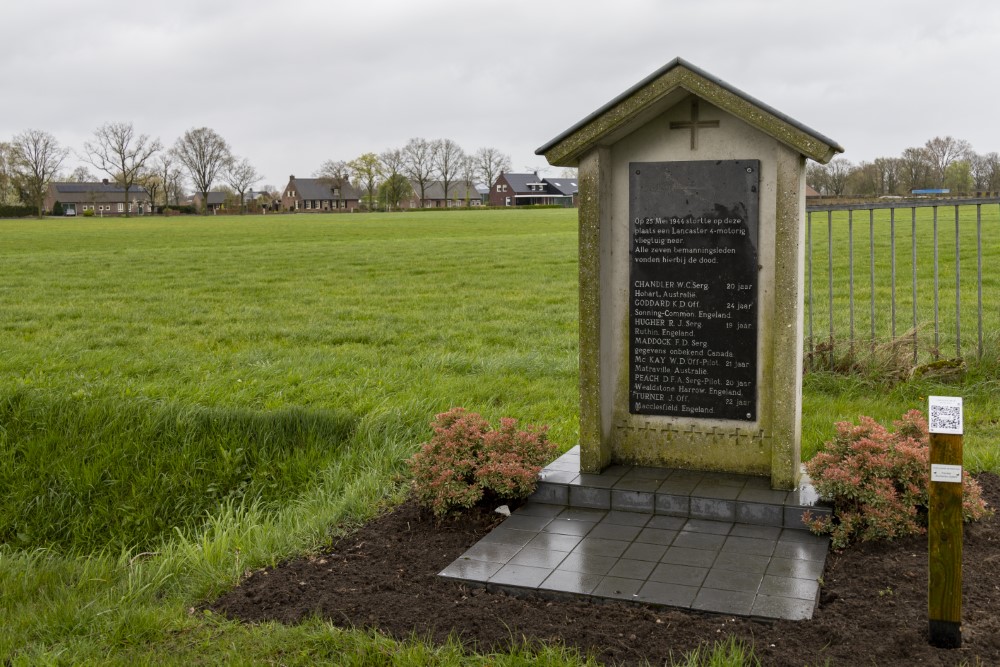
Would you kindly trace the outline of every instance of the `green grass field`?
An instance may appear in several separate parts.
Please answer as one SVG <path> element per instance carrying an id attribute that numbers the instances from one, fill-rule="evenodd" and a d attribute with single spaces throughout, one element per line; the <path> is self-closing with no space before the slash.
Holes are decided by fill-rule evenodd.
<path id="1" fill-rule="evenodd" d="M 246 627 L 188 611 L 237 581 L 242 572 L 324 545 L 333 526 L 354 524 L 401 498 L 402 462 L 426 436 L 433 414 L 459 404 L 493 419 L 504 416 L 551 425 L 550 437 L 568 449 L 577 436 L 576 210 L 537 210 L 406 214 L 175 219 L 0 221 L 0 489 L 0 655 L 16 664 L 313 663 L 339 655 L 340 664 L 460 664 L 465 660 L 456 646 L 434 648 L 416 640 L 404 645 L 315 621 L 296 627 Z M 805 379 L 803 437 L 807 457 L 833 433 L 833 422 L 866 413 L 887 421 L 925 403 L 928 392 L 966 396 L 966 462 L 972 470 L 1000 470 L 996 447 L 1000 412 L 993 364 L 974 364 L 963 387 L 921 381 L 882 386 L 874 378 L 812 373 Z M 492 657 L 494 664 L 579 664 L 579 658 L 555 647 L 540 657 L 525 651 Z"/>

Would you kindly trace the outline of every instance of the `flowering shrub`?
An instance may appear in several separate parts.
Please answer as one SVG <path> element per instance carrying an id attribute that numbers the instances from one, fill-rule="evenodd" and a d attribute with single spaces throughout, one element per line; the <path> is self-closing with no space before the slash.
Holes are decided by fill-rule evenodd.
<path id="1" fill-rule="evenodd" d="M 894 423 L 896 431 L 890 431 L 870 417 L 861 416 L 857 425 L 842 421 L 836 425 L 836 436 L 805 466 L 817 491 L 834 503 L 833 517 L 806 517 L 807 523 L 814 532 L 830 534 L 834 548 L 844 548 L 854 539 L 865 541 L 921 534 L 926 531 L 929 476 L 929 440 L 927 424 L 919 410 L 911 410 Z M 966 521 L 981 519 L 987 512 L 978 483 L 963 471 L 963 514 Z"/>
<path id="2" fill-rule="evenodd" d="M 516 419 L 501 418 L 499 429 L 494 430 L 486 419 L 461 407 L 437 415 L 432 424 L 433 436 L 408 462 L 414 481 L 414 490 L 419 502 L 429 507 L 440 517 L 455 509 L 472 507 L 488 493 L 510 499 L 526 497 L 534 490 L 538 474 L 542 467 L 556 455 L 557 447 L 546 438 L 547 427 L 518 429 Z"/>

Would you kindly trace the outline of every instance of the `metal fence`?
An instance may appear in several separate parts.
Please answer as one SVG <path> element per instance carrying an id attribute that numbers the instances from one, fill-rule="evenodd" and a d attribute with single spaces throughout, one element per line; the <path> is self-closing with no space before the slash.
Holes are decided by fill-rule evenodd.
<path id="1" fill-rule="evenodd" d="M 809 368 L 831 367 L 889 351 L 898 358 L 906 357 L 913 365 L 944 358 L 981 357 L 996 350 L 1000 316 L 995 307 L 999 276 L 988 271 L 1000 261 L 1000 197 L 983 198 L 897 200 L 851 204 L 807 206 L 806 237 L 806 350 Z M 962 333 L 974 329 L 974 340 Z M 974 264 L 975 281 L 967 275 Z M 984 261 L 988 272 L 984 280 Z"/>

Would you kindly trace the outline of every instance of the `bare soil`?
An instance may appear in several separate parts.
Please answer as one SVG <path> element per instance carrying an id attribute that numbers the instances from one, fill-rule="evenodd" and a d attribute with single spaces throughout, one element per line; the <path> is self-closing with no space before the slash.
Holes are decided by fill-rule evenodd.
<path id="1" fill-rule="evenodd" d="M 964 527 L 962 648 L 950 650 L 929 646 L 927 628 L 927 538 L 910 538 L 887 543 L 863 544 L 829 556 L 824 574 L 820 605 L 811 621 L 766 621 L 631 604 L 517 598 L 474 589 L 435 576 L 502 519 L 485 508 L 439 524 L 410 501 L 334 543 L 327 553 L 293 560 L 274 568 L 252 572 L 239 586 L 208 606 L 214 611 L 249 623 L 275 621 L 292 624 L 316 614 L 341 627 L 372 628 L 400 640 L 418 636 L 441 642 L 454 633 L 472 650 L 484 652 L 509 648 L 512 636 L 526 642 L 560 642 L 608 664 L 669 664 L 669 657 L 732 635 L 753 645 L 756 656 L 767 666 L 832 665 L 1000 665 L 1000 519 L 993 517 Z M 1000 477 L 987 473 L 977 477 L 989 506 L 1000 507 Z"/>

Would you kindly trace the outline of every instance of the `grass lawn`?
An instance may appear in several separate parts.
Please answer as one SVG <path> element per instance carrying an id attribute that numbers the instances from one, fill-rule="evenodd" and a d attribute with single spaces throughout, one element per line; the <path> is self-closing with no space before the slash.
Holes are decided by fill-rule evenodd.
<path id="1" fill-rule="evenodd" d="M 497 420 L 501 415 L 551 425 L 550 437 L 567 449 L 577 438 L 576 210 L 97 220 L 0 221 L 0 489 L 0 655 L 24 663 L 309 663 L 339 655 L 356 664 L 460 663 L 457 647 L 432 648 L 416 640 L 405 646 L 316 622 L 296 627 L 245 627 L 189 612 L 198 602 L 233 584 L 244 571 L 323 545 L 337 522 L 362 520 L 402 496 L 397 478 L 435 413 L 459 404 Z M 863 414 L 889 420 L 925 403 L 928 392 L 966 396 L 966 462 L 971 469 L 1000 470 L 995 447 L 1000 411 L 992 364 L 976 364 L 963 387 L 911 381 L 886 389 L 875 379 L 814 373 L 805 380 L 803 446 L 808 456 L 833 432 L 833 422 Z M 552 664 L 576 664 L 577 658 L 554 649 L 543 656 Z M 515 653 L 494 658 L 496 664 L 526 664 L 536 657 Z"/>

